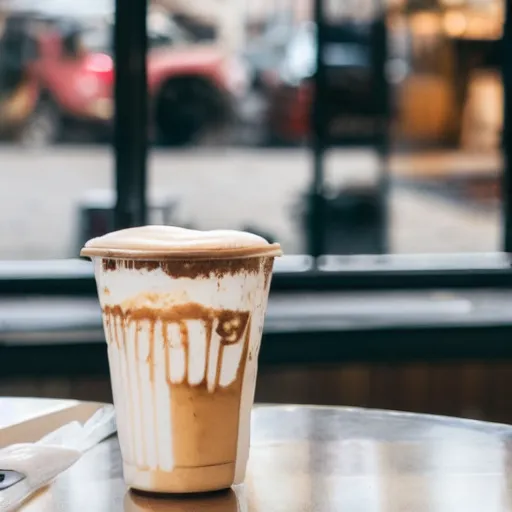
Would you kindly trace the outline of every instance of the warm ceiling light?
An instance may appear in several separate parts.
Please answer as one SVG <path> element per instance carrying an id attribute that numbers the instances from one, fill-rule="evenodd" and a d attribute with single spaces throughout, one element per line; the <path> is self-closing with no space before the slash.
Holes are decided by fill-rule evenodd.
<path id="1" fill-rule="evenodd" d="M 458 37 L 462 36 L 466 32 L 468 24 L 466 17 L 462 12 L 458 11 L 452 11 L 448 12 L 444 15 L 443 24 L 444 29 L 447 34 L 453 37 Z"/>
<path id="2" fill-rule="evenodd" d="M 412 30 L 415 35 L 420 36 L 429 36 L 437 34 L 440 30 L 440 19 L 437 13 L 424 12 L 422 13 L 418 13 L 412 16 L 410 20 Z"/>

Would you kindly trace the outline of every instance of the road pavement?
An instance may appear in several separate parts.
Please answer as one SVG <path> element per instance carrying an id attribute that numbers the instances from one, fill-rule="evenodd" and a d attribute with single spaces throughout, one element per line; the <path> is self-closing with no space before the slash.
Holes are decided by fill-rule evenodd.
<path id="1" fill-rule="evenodd" d="M 288 254 L 305 252 L 304 238 L 297 206 L 300 196 L 308 188 L 311 178 L 311 157 L 304 149 L 191 148 L 177 151 L 157 150 L 152 152 L 149 164 L 149 188 L 151 195 L 167 195 L 178 202 L 172 221 L 177 224 L 205 228 L 227 227 L 232 228 L 250 227 L 271 234 L 280 240 Z M 112 188 L 113 182 L 113 158 L 109 147 L 93 146 L 60 146 L 43 150 L 28 151 L 15 146 L 0 146 L 0 259 L 38 259 L 72 257 L 77 255 L 79 220 L 79 206 L 90 191 Z M 500 217 L 498 209 L 479 209 L 392 183 L 388 200 L 390 215 L 389 237 L 392 253 L 420 252 L 494 251 L 498 249 L 500 238 Z M 350 184 L 375 183 L 378 175 L 378 160 L 370 152 L 334 151 L 326 161 L 326 183 L 331 187 Z M 393 165 L 398 170 L 405 165 Z"/>

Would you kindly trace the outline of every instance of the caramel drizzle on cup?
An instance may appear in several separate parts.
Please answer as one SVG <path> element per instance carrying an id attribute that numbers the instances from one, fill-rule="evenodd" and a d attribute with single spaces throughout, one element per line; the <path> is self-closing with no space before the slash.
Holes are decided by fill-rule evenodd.
<path id="1" fill-rule="evenodd" d="M 251 320 L 249 311 L 242 311 L 208 308 L 196 303 L 188 303 L 159 309 L 146 307 L 123 310 L 120 306 L 105 306 L 103 310 L 107 339 L 116 353 L 121 355 L 127 363 L 135 357 L 135 365 L 132 369 L 133 382 L 128 375 L 126 392 L 131 396 L 135 396 L 133 387 L 138 388 L 138 398 L 135 408 L 142 413 L 146 408 L 141 390 L 143 386 L 143 362 L 148 365 L 147 376 L 153 389 L 151 395 L 152 404 L 148 411 L 152 416 L 153 426 L 158 424 L 157 402 L 156 397 L 157 371 L 155 358 L 158 342 L 163 343 L 163 369 L 166 384 L 171 391 L 169 404 L 172 404 L 177 392 L 186 388 L 203 396 L 212 393 L 220 393 L 224 396 L 231 396 L 234 390 L 240 390 L 248 357 L 251 334 Z M 125 441 L 129 443 L 133 461 L 140 470 L 150 470 L 148 438 L 152 440 L 156 453 L 160 453 L 159 438 L 144 422 L 138 423 L 140 419 L 134 412 L 131 402 L 126 400 L 126 411 L 132 434 Z M 205 360 L 202 378 L 200 382 L 191 383 L 188 359 L 190 355 L 190 326 L 186 324 L 192 320 L 202 322 L 204 327 L 204 340 Z M 228 377 L 230 381 L 221 386 L 221 370 L 226 346 L 234 345 L 241 342 L 242 344 L 236 371 Z M 183 350 L 184 369 L 181 377 L 171 379 L 172 349 L 175 344 Z M 148 331 L 148 350 L 144 360 L 140 359 L 140 331 L 143 323 L 149 322 Z M 134 440 L 139 427 L 141 438 L 138 443 Z M 156 326 L 156 322 L 160 322 L 158 332 Z M 175 326 L 171 333 L 170 325 Z M 211 344 L 215 338 L 215 347 Z"/>
<path id="2" fill-rule="evenodd" d="M 188 361 L 190 345 L 187 321 L 198 320 L 203 322 L 206 335 L 206 341 L 205 348 L 206 352 L 204 374 L 203 380 L 196 385 L 206 385 L 208 369 L 208 363 L 214 327 L 220 339 L 220 344 L 217 362 L 214 389 L 218 388 L 220 377 L 220 370 L 225 346 L 234 345 L 241 340 L 248 327 L 250 314 L 246 311 L 241 311 L 209 308 L 197 303 L 188 303 L 160 309 L 146 307 L 142 307 L 124 310 L 118 305 L 113 306 L 107 305 L 103 308 L 108 341 L 125 350 L 127 341 L 124 332 L 131 322 L 135 324 L 135 354 L 139 355 L 139 330 L 143 321 L 149 322 L 149 349 L 146 361 L 149 366 L 149 372 L 150 382 L 154 381 L 155 367 L 154 363 L 155 353 L 155 329 L 157 321 L 161 321 L 161 333 L 163 340 L 165 352 L 165 371 L 166 379 L 169 385 L 177 383 L 171 382 L 170 355 L 171 340 L 168 332 L 170 324 L 178 324 L 180 336 L 180 346 L 183 350 L 185 366 L 182 382 L 186 384 L 189 380 L 189 366 Z M 112 329 L 112 323 L 115 327 L 118 321 L 124 334 L 119 336 L 117 328 Z M 238 370 L 245 362 L 243 353 Z M 242 352 L 246 354 L 246 346 Z"/>

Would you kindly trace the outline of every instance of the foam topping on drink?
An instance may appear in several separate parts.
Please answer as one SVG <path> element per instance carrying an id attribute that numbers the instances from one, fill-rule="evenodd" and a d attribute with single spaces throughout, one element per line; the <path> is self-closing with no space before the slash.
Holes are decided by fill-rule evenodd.
<path id="1" fill-rule="evenodd" d="M 247 232 L 232 230 L 221 230 L 201 231 L 169 226 L 143 226 L 115 231 L 88 241 L 81 252 L 81 256 L 94 256 L 134 258 L 163 257 L 167 258 L 192 257 L 205 257 L 209 258 L 236 257 L 243 258 L 261 256 L 280 256 L 282 252 L 279 243 L 271 244 L 260 236 Z"/>

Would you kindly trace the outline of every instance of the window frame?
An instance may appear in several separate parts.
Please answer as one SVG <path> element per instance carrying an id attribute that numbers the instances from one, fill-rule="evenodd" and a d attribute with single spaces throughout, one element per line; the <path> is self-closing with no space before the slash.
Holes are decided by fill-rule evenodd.
<path id="1" fill-rule="evenodd" d="M 293 256 L 285 259 L 292 265 L 286 270 L 277 268 L 273 280 L 273 289 L 283 291 L 314 290 L 368 290 L 492 287 L 512 287 L 512 269 L 508 260 L 488 265 L 484 256 L 466 268 L 441 262 L 437 268 L 425 268 L 423 264 L 414 265 L 414 256 L 410 256 L 408 264 L 400 268 L 400 257 L 386 256 L 370 257 L 365 269 L 355 269 L 348 259 L 342 260 L 336 269 L 329 268 L 321 261 L 325 242 L 323 230 L 323 175 L 325 155 L 327 148 L 324 118 L 326 107 L 322 102 L 325 83 L 325 66 L 323 60 L 325 32 L 323 0 L 314 0 L 314 13 L 318 28 L 316 88 L 313 120 L 314 134 L 311 148 L 313 168 L 310 196 L 313 220 L 308 227 L 309 249 L 310 256 Z M 147 34 L 146 20 L 147 0 L 116 0 L 114 29 L 115 75 L 114 161 L 117 198 L 114 214 L 114 228 L 120 229 L 145 223 L 147 212 L 148 101 L 146 68 Z M 0 262 L 0 295 L 41 294 L 88 295 L 96 292 L 92 270 L 72 266 L 71 260 L 56 260 L 52 271 L 46 263 L 30 262 Z M 504 88 L 503 173 L 502 199 L 504 236 L 503 247 L 506 252 L 512 252 L 512 132 L 510 128 L 512 116 L 512 61 L 504 57 L 512 52 L 512 31 L 511 6 L 507 3 L 502 43 L 503 47 L 502 71 Z M 389 151 L 386 129 L 374 143 L 384 165 L 381 186 L 384 194 L 388 186 L 385 167 Z M 387 94 L 387 85 L 381 76 L 383 95 Z M 386 206 L 382 203 L 382 215 L 386 216 Z M 381 58 L 385 58 L 385 44 Z M 357 261 L 358 257 L 354 256 L 351 261 Z"/>
<path id="2" fill-rule="evenodd" d="M 508 0 L 505 4 L 505 17 L 503 29 L 501 55 L 503 88 L 504 96 L 504 120 L 502 146 L 503 156 L 502 189 L 502 212 L 504 228 L 504 236 L 503 243 L 505 252 L 512 252 L 512 128 L 512 64 L 511 59 L 507 57 L 512 50 L 512 5 Z"/>
<path id="3" fill-rule="evenodd" d="M 500 267 L 455 269 L 450 268 L 425 269 L 420 267 L 399 269 L 385 263 L 369 265 L 367 272 L 355 272 L 349 268 L 327 273 L 319 262 L 325 247 L 325 234 L 323 228 L 323 217 L 324 209 L 323 196 L 325 155 L 327 150 L 326 115 L 329 107 L 324 104 L 326 81 L 325 53 L 327 29 L 325 21 L 324 0 L 314 0 L 313 13 L 317 28 L 315 91 L 312 120 L 314 132 L 311 149 L 313 157 L 313 177 L 310 192 L 312 222 L 308 227 L 309 253 L 315 260 L 309 268 L 291 272 L 276 272 L 273 283 L 274 288 L 291 289 L 359 289 L 373 287 L 380 289 L 399 288 L 420 288 L 436 286 L 509 286 L 512 273 L 509 262 Z M 116 53 L 116 66 L 123 70 L 130 70 L 128 59 L 132 53 L 140 58 L 139 67 L 145 71 L 138 78 L 144 86 L 131 91 L 133 98 L 116 86 L 116 109 L 119 113 L 118 119 L 129 119 L 133 127 L 129 132 L 136 135 L 141 119 L 129 114 L 134 103 L 143 105 L 147 100 L 147 88 L 145 72 L 146 26 L 142 22 L 134 27 L 131 18 L 144 3 L 144 13 L 147 9 L 147 1 L 132 0 L 119 9 L 122 0 L 116 0 L 115 29 L 117 45 L 131 45 L 133 50 Z M 504 107 L 502 195 L 503 220 L 504 228 L 503 247 L 506 252 L 512 252 L 512 132 L 510 128 L 512 112 L 512 61 L 505 56 L 512 53 L 512 20 L 510 3 L 507 1 L 502 41 L 503 47 L 502 70 L 504 89 Z M 133 159 L 130 168 L 130 180 L 126 180 L 122 190 L 125 166 L 115 165 L 118 188 L 118 204 L 116 208 L 116 228 L 125 227 L 122 216 L 123 192 L 146 210 L 145 195 L 147 147 L 134 137 L 130 142 Z M 381 72 L 377 73 L 380 107 L 384 118 L 389 120 L 388 84 L 384 74 L 387 56 L 384 9 L 376 13 L 375 32 L 379 42 L 378 53 L 374 58 L 381 66 Z M 387 216 L 385 197 L 388 188 L 387 165 L 389 154 L 388 123 L 375 139 L 375 147 L 381 159 L 382 166 L 379 183 L 381 202 L 381 215 Z M 116 162 L 123 158 L 116 143 Z M 140 30 L 136 37 L 125 35 L 136 29 Z M 386 248 L 386 240 L 379 240 L 384 253 Z M 127 127 L 116 123 L 116 131 Z M 145 218 L 145 213 L 140 211 L 139 218 Z"/>

